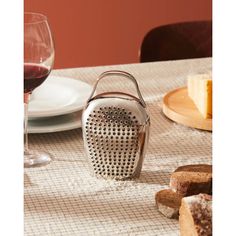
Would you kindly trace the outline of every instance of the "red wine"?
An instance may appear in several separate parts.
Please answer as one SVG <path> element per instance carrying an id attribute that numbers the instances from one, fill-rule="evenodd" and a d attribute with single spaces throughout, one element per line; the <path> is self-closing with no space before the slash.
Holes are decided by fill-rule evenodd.
<path id="1" fill-rule="evenodd" d="M 24 93 L 28 93 L 32 92 L 35 88 L 42 84 L 44 81 L 48 76 L 50 72 L 50 71 L 48 68 L 34 64 L 26 64 L 28 63 L 24 64 Z"/>

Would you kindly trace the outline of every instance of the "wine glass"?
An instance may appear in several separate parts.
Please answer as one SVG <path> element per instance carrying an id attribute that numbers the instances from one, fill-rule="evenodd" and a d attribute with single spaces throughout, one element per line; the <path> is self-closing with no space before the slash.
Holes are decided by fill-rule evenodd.
<path id="1" fill-rule="evenodd" d="M 53 65 L 54 61 L 54 47 L 51 33 L 49 25 L 46 16 L 38 13 L 24 13 L 24 93 L 25 115 L 25 120 L 24 124 L 25 136 L 24 161 L 24 167 L 32 167 L 46 165 L 53 159 L 49 153 L 39 150 L 35 150 L 29 149 L 28 142 L 28 133 L 27 129 L 28 121 L 28 105 L 31 93 L 34 89 L 42 84 L 49 75 Z"/>

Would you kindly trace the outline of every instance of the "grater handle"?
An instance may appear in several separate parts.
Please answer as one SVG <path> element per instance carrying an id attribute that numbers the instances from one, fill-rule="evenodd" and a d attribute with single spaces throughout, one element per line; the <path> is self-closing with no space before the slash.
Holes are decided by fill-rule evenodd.
<path id="1" fill-rule="evenodd" d="M 99 77 L 96 82 L 93 88 L 93 90 L 88 100 L 89 102 L 93 97 L 95 92 L 98 84 L 101 79 L 108 76 L 122 76 L 127 78 L 131 80 L 135 85 L 137 93 L 139 97 L 139 99 L 143 107 L 145 108 L 146 106 L 145 102 L 143 98 L 139 89 L 138 83 L 137 82 L 135 78 L 130 74 L 124 71 L 116 70 L 112 70 L 104 72 L 103 72 Z"/>

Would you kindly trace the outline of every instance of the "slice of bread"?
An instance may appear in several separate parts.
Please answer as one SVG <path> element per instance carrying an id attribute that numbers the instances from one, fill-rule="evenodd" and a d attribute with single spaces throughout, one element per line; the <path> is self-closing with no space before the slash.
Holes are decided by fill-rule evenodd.
<path id="1" fill-rule="evenodd" d="M 182 196 L 176 193 L 169 189 L 164 189 L 166 190 L 162 190 L 156 193 L 155 197 L 156 203 L 156 205 L 158 209 L 162 214 L 168 218 L 176 218 L 177 220 L 179 213 L 179 208 L 181 204 L 181 202 Z"/>
<path id="2" fill-rule="evenodd" d="M 212 198 L 210 195 L 204 194 L 198 194 L 200 195 L 195 195 L 187 197 L 182 198 L 181 205 L 179 212 L 179 214 L 180 236 L 211 236 L 212 234 Z"/>
<path id="3" fill-rule="evenodd" d="M 200 164 L 196 164 L 198 165 L 188 165 L 179 167 L 171 174 L 170 181 L 170 188 L 175 192 L 178 194 L 185 196 L 195 195 L 201 193 L 212 194 L 212 165 Z"/>

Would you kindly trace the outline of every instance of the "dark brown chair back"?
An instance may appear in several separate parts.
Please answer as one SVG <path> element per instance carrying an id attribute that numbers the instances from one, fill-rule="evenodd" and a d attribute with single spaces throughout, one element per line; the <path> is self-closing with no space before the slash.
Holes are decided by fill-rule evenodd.
<path id="1" fill-rule="evenodd" d="M 153 29 L 147 33 L 143 40 L 140 51 L 140 62 L 162 61 L 169 60 L 173 60 L 195 58 L 212 57 L 212 21 L 198 21 L 196 22 L 189 22 L 179 23 L 161 26 Z"/>

